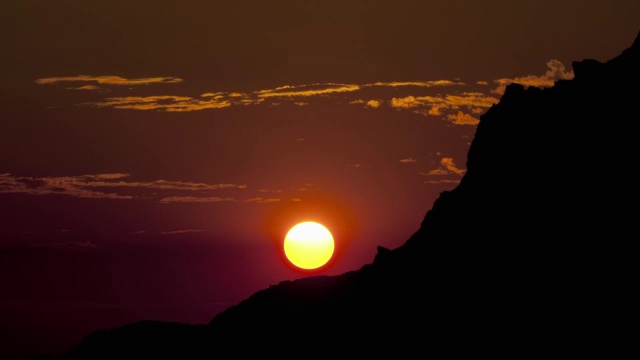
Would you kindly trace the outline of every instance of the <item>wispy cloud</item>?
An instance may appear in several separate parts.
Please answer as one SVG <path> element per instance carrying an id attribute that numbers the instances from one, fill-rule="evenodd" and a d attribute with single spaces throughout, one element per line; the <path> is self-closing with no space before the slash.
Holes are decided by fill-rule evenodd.
<path id="1" fill-rule="evenodd" d="M 455 164 L 453 158 L 449 157 L 443 157 L 440 162 L 440 166 L 438 168 L 431 170 L 426 173 L 420 173 L 423 175 L 434 176 L 438 176 L 449 175 L 453 174 L 463 176 L 466 170 L 458 168 Z"/>
<path id="2" fill-rule="evenodd" d="M 442 183 L 449 184 L 459 184 L 460 182 L 460 180 L 441 179 L 437 179 L 435 180 L 428 180 L 423 182 L 426 184 L 434 185 L 437 184 L 444 184 Z"/>
<path id="3" fill-rule="evenodd" d="M 104 85 L 144 85 L 162 83 L 176 83 L 184 81 L 180 78 L 174 77 L 162 77 L 140 78 L 130 79 L 118 76 L 101 76 L 79 75 L 78 76 L 62 77 L 52 77 L 36 79 L 35 82 L 39 84 L 53 84 L 61 82 L 92 82 Z"/>
<path id="4" fill-rule="evenodd" d="M 100 107 L 110 107 L 120 109 L 143 110 L 160 110 L 170 112 L 182 112 L 209 109 L 216 109 L 229 107 L 233 104 L 230 101 L 213 98 L 198 99 L 189 97 L 164 95 L 166 96 L 154 96 L 140 97 L 136 96 L 124 97 L 116 97 L 108 98 L 100 102 L 83 103 L 86 105 Z"/>
<path id="5" fill-rule="evenodd" d="M 134 199 L 133 195 L 121 193 L 113 189 L 122 188 L 134 188 L 142 192 L 150 190 L 177 191 L 195 191 L 202 192 L 225 189 L 245 189 L 246 185 L 229 184 L 225 183 L 217 184 L 210 184 L 194 182 L 159 180 L 151 181 L 125 181 L 131 175 L 119 173 L 56 177 L 17 177 L 5 172 L 5 174 L 0 174 L 0 193 L 18 193 L 36 195 L 49 195 L 53 194 L 84 198 Z M 160 202 L 174 202 L 190 200 L 196 202 L 230 201 L 233 199 L 205 196 L 171 196 L 162 198 Z M 110 188 L 112 191 L 103 191 Z"/>
<path id="6" fill-rule="evenodd" d="M 552 86 L 555 80 L 573 78 L 573 71 L 567 71 L 562 63 L 557 60 L 550 60 L 547 64 L 548 70 L 544 75 L 538 76 L 531 75 L 512 79 L 503 78 L 493 81 L 499 86 L 491 91 L 487 81 L 479 81 L 470 85 L 458 80 L 396 81 L 384 81 L 358 84 L 340 83 L 319 83 L 296 85 L 288 85 L 262 90 L 243 92 L 212 91 L 202 93 L 198 96 L 162 95 L 138 96 L 116 96 L 105 98 L 99 101 L 77 104 L 92 107 L 148 111 L 185 112 L 263 104 L 270 106 L 279 106 L 289 104 L 299 106 L 307 106 L 320 99 L 330 99 L 337 104 L 350 104 L 361 105 L 370 109 L 378 109 L 386 105 L 398 110 L 407 110 L 424 116 L 437 117 L 451 121 L 454 125 L 473 126 L 478 123 L 478 115 L 500 101 L 497 95 L 503 94 L 506 86 L 511 83 L 516 82 L 529 86 Z M 127 78 L 116 76 L 96 76 L 81 75 L 69 77 L 52 77 L 37 79 L 37 84 L 53 84 L 61 82 L 85 82 L 89 84 L 72 88 L 79 90 L 98 90 L 97 85 L 143 85 L 157 83 L 178 83 L 184 80 L 174 77 Z M 468 89 L 468 91 L 454 93 L 445 90 L 440 94 L 433 94 L 433 87 L 445 88 L 452 87 Z M 482 92 L 474 91 L 479 88 Z"/>
<path id="7" fill-rule="evenodd" d="M 437 106 L 441 109 L 457 109 L 463 106 L 468 108 L 475 107 L 488 108 L 497 103 L 499 100 L 492 96 L 488 96 L 482 93 L 476 92 L 465 92 L 461 95 L 427 96 L 416 97 L 414 96 L 409 96 L 402 98 L 392 98 L 391 102 L 391 106 L 395 108 L 402 108 L 407 109 L 430 106 Z"/>
<path id="8" fill-rule="evenodd" d="M 52 194 L 63 195 L 82 198 L 98 198 L 121 199 L 133 199 L 132 195 L 123 195 L 111 192 L 105 192 L 88 189 L 86 185 L 92 182 L 88 178 L 80 177 L 42 177 L 38 178 L 28 177 L 15 177 L 10 174 L 0 174 L 0 193 L 19 193 L 35 195 L 48 195 Z"/>
<path id="9" fill-rule="evenodd" d="M 282 97 L 305 97 L 323 95 L 338 93 L 351 92 L 361 89 L 360 85 L 350 84 L 321 83 L 311 84 L 312 85 L 286 86 L 278 87 L 274 89 L 259 90 L 254 92 L 259 98 Z"/>
<path id="10" fill-rule="evenodd" d="M 182 230 L 177 230 L 169 231 L 165 231 L 158 233 L 161 235 L 172 235 L 190 233 L 199 233 L 204 232 L 204 230 L 198 229 L 186 229 Z"/>
<path id="11" fill-rule="evenodd" d="M 84 85 L 84 86 L 68 88 L 66 89 L 73 90 L 97 90 L 101 89 L 97 86 L 93 85 Z"/>
<path id="12" fill-rule="evenodd" d="M 499 85 L 496 89 L 492 90 L 492 92 L 500 95 L 504 94 L 506 87 L 507 86 L 512 83 L 517 83 L 525 86 L 544 87 L 552 87 L 557 80 L 566 80 L 573 79 L 574 75 L 573 71 L 567 71 L 563 63 L 555 59 L 552 59 L 546 63 L 548 68 L 547 72 L 543 75 L 538 76 L 534 75 L 530 75 L 521 77 L 517 77 L 513 79 L 503 78 L 493 81 Z"/>
<path id="13" fill-rule="evenodd" d="M 465 85 L 465 83 L 448 80 L 435 80 L 431 81 L 417 81 L 395 82 L 379 82 L 363 85 L 366 86 L 374 86 L 397 87 L 423 87 L 446 86 L 461 85 Z"/>
<path id="14" fill-rule="evenodd" d="M 233 198 L 229 197 L 208 197 L 186 196 L 171 196 L 160 199 L 160 203 L 206 203 L 227 202 L 232 202 L 237 201 Z"/>
<path id="15" fill-rule="evenodd" d="M 400 159 L 399 162 L 402 163 L 415 163 L 416 161 L 416 160 L 410 157 L 411 158 Z"/>
<path id="16" fill-rule="evenodd" d="M 409 96 L 401 98 L 392 98 L 391 103 L 392 108 L 410 110 L 426 116 L 442 116 L 444 111 L 449 112 L 445 117 L 457 125 L 477 125 L 478 119 L 458 109 L 464 108 L 475 114 L 481 113 L 486 109 L 496 104 L 499 100 L 493 96 L 489 96 L 479 92 L 465 92 L 460 95 L 426 96 Z"/>
<path id="17" fill-rule="evenodd" d="M 279 198 L 270 198 L 254 197 L 256 198 L 252 198 L 245 200 L 243 201 L 245 202 L 266 203 L 280 202 L 282 200 Z"/>

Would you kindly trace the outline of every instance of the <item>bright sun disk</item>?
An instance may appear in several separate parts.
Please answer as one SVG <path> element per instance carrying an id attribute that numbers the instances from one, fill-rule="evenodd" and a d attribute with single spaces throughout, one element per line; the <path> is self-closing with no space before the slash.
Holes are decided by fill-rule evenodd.
<path id="1" fill-rule="evenodd" d="M 303 269 L 315 269 L 320 267 L 327 263 L 333 255 L 334 249 L 334 240 L 332 235 L 326 227 L 316 222 L 307 221 L 298 224 L 291 228 L 284 239 L 284 251 L 287 258 L 293 265 Z"/>

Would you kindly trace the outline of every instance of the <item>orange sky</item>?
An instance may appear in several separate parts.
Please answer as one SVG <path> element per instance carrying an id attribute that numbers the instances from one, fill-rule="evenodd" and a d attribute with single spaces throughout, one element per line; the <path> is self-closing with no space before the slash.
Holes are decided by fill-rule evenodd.
<path id="1" fill-rule="evenodd" d="M 373 260 L 378 245 L 394 249 L 408 239 L 440 193 L 455 187 L 466 171 L 466 154 L 480 116 L 498 100 L 510 82 L 542 87 L 573 77 L 571 61 L 590 58 L 606 62 L 631 44 L 637 34 L 640 5 L 637 1 L 358 1 L 41 1 L 25 0 L 0 3 L 0 39 L 3 45 L 0 120 L 0 312 L 8 319 L 0 333 L 14 335 L 17 351 L 28 336 L 42 333 L 48 318 L 69 334 L 38 346 L 59 350 L 92 329 L 144 318 L 205 323 L 218 311 L 271 284 L 310 275 L 287 266 L 279 249 L 285 232 L 299 220 L 317 220 L 328 226 L 336 239 L 336 257 L 320 274 L 333 275 L 357 269 Z M 72 314 L 63 322 L 60 307 Z M 110 310 L 121 315 L 104 316 Z"/>

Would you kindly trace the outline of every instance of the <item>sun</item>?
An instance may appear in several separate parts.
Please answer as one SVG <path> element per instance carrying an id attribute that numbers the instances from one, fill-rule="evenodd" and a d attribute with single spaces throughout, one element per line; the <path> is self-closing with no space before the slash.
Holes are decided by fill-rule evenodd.
<path id="1" fill-rule="evenodd" d="M 326 264 L 332 257 L 334 250 L 334 238 L 328 229 L 324 226 L 316 222 L 309 221 L 298 224 L 291 228 L 284 239 L 284 251 L 287 258 L 291 263 L 299 268 L 309 270 L 318 268 Z"/>

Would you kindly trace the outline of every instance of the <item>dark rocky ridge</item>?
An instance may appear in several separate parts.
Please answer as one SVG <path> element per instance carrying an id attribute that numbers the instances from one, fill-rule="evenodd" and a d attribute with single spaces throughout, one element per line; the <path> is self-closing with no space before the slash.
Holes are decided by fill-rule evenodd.
<path id="1" fill-rule="evenodd" d="M 395 355 L 393 357 L 488 355 L 492 356 L 565 355 L 581 354 L 615 356 L 631 338 L 632 333 L 623 326 L 634 325 L 632 311 L 635 306 L 633 267 L 636 194 L 633 172 L 638 160 L 633 123 L 638 121 L 640 34 L 631 47 L 605 63 L 589 59 L 572 63 L 575 79 L 558 81 L 552 88 L 541 89 L 511 84 L 499 102 L 483 114 L 467 156 L 467 172 L 458 187 L 440 195 L 414 235 L 396 250 L 380 248 L 373 262 L 353 271 L 336 276 L 318 276 L 280 283 L 258 292 L 202 325 L 143 322 L 91 334 L 64 356 L 70 359 L 129 358 L 200 358 L 258 356 L 298 357 Z"/>

